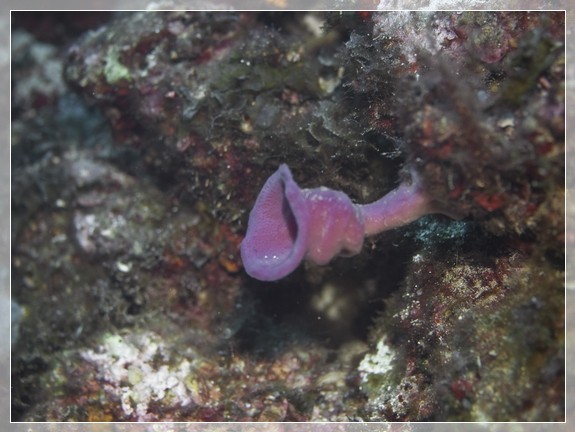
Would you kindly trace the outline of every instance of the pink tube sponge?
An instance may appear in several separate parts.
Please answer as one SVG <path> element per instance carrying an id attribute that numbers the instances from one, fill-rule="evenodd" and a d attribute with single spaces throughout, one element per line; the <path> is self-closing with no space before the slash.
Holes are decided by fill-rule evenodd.
<path id="1" fill-rule="evenodd" d="M 283 164 L 265 183 L 249 216 L 247 232 L 240 249 L 242 258 L 246 272 L 254 278 L 265 281 L 277 280 L 287 275 L 296 269 L 304 258 L 321 265 L 326 264 L 337 254 L 350 255 L 360 253 L 365 235 L 370 235 L 408 223 L 432 211 L 429 201 L 420 188 L 416 176 L 410 185 L 403 184 L 376 202 L 366 205 L 358 205 L 353 203 L 346 194 L 323 187 L 311 189 L 301 189 L 294 180 L 287 165 Z"/>
<path id="2" fill-rule="evenodd" d="M 287 165 L 283 164 L 265 183 L 250 214 L 247 232 L 241 246 L 241 254 L 245 269 L 250 276 L 265 281 L 277 280 L 287 275 L 297 268 L 305 257 L 319 264 L 326 264 L 338 253 L 359 253 L 363 243 L 363 219 L 350 199 L 343 193 L 325 188 L 309 189 L 300 189 L 294 180 Z"/>

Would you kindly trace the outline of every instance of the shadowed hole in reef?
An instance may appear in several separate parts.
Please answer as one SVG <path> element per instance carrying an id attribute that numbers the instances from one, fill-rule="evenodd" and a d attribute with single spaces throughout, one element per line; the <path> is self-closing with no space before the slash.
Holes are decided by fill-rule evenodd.
<path id="1" fill-rule="evenodd" d="M 306 263 L 289 276 L 277 282 L 260 282 L 250 279 L 244 288 L 245 294 L 242 302 L 245 315 L 240 327 L 231 339 L 235 350 L 250 353 L 256 356 L 271 357 L 281 352 L 288 346 L 295 344 L 307 345 L 318 344 L 330 349 L 336 349 L 344 343 L 354 340 L 367 340 L 369 330 L 374 320 L 385 308 L 384 300 L 399 288 L 405 276 L 406 266 L 413 252 L 414 245 L 410 242 L 401 242 L 401 232 L 383 234 L 381 238 L 373 243 L 368 239 L 362 253 L 356 257 L 334 259 L 329 266 L 320 267 Z M 403 244 L 399 247 L 393 246 L 395 239 Z"/>

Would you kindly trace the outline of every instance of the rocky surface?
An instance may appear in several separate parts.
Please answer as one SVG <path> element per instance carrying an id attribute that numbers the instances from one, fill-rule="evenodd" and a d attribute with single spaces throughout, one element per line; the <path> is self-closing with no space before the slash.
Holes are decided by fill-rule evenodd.
<path id="1" fill-rule="evenodd" d="M 364 420 L 561 421 L 564 414 L 564 91 L 564 14 L 560 12 L 358 13 L 141 12 L 109 14 L 86 20 L 74 14 L 51 18 L 61 24 L 54 38 L 33 30 L 51 16 L 23 13 L 14 20 L 12 54 L 12 295 L 21 311 L 12 359 L 12 419 L 27 421 L 335 421 Z M 416 170 L 426 183 L 428 193 L 459 219 L 430 215 L 404 228 L 372 238 L 358 257 L 337 259 L 325 267 L 308 264 L 278 283 L 258 283 L 243 273 L 239 250 L 249 210 L 264 180 L 285 161 L 304 187 L 326 186 L 347 192 L 356 202 L 371 202 L 396 186 L 408 170 Z"/>

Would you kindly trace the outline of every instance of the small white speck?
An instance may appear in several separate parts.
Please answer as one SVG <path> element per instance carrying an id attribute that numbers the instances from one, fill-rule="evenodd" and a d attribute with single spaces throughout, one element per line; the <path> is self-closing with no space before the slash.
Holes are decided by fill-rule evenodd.
<path id="1" fill-rule="evenodd" d="M 130 263 L 125 263 L 118 261 L 116 264 L 117 269 L 122 272 L 126 273 L 130 271 L 132 266 L 132 264 Z"/>

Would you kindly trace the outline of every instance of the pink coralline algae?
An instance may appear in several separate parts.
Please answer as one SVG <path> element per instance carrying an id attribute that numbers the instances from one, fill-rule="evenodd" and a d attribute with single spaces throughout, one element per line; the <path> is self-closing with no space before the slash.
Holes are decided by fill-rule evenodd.
<path id="1" fill-rule="evenodd" d="M 437 207 L 423 190 L 419 177 L 413 171 L 411 184 L 403 183 L 380 199 L 368 205 L 354 204 L 345 193 L 327 188 L 301 189 L 293 179 L 291 172 L 286 164 L 282 164 L 279 168 L 265 183 L 250 214 L 246 235 L 241 245 L 241 255 L 246 272 L 251 276 L 262 281 L 273 281 L 283 278 L 296 269 L 304 258 L 321 265 L 327 264 L 335 255 L 354 255 L 360 253 L 365 237 L 407 224 L 428 213 L 446 213 Z"/>

